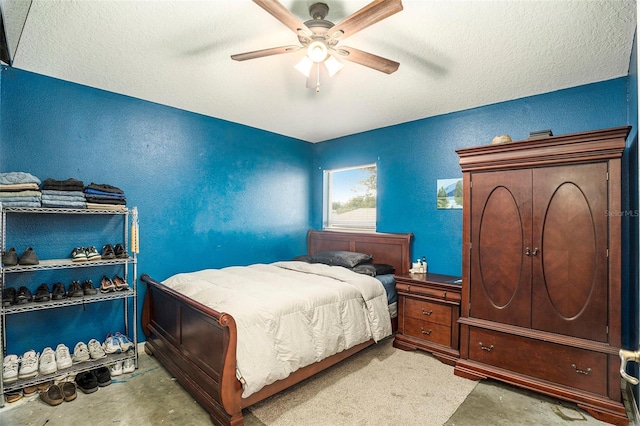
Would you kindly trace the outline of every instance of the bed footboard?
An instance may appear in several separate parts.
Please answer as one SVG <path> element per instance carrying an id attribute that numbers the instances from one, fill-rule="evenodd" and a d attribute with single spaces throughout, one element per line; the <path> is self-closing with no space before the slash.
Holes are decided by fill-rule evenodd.
<path id="1" fill-rule="evenodd" d="M 191 395 L 209 412 L 213 423 L 221 425 L 243 425 L 241 401 L 242 387 L 235 374 L 236 368 L 236 350 L 237 334 L 235 321 L 232 316 L 214 310 L 183 296 L 144 274 L 140 279 L 148 285 L 142 316 L 143 328 L 147 338 L 145 350 L 151 352 Z"/>

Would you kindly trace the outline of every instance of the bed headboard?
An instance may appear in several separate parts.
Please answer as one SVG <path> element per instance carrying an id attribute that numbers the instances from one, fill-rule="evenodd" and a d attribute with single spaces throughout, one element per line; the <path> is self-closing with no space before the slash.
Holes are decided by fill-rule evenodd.
<path id="1" fill-rule="evenodd" d="M 309 230 L 307 244 L 307 254 L 315 254 L 319 252 L 333 250 L 341 250 L 371 254 L 375 263 L 381 263 L 393 265 L 397 274 L 408 273 L 411 266 L 411 258 L 410 247 L 413 234 L 409 233 L 400 234 L 392 233 L 368 233 Z"/>

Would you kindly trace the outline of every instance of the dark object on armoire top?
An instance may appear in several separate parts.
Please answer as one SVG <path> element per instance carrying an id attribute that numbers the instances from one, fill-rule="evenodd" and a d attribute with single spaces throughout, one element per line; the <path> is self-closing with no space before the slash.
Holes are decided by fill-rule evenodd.
<path id="1" fill-rule="evenodd" d="M 532 131 L 529 135 L 529 139 L 541 138 L 542 137 L 548 137 L 553 136 L 551 129 L 545 129 L 547 130 Z"/>

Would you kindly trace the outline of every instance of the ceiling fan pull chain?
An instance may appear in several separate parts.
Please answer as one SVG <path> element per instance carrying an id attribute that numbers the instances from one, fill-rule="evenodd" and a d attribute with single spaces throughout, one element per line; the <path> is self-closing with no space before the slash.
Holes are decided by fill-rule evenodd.
<path id="1" fill-rule="evenodd" d="M 316 63 L 317 69 L 316 75 L 317 79 L 316 89 L 316 93 L 319 93 L 320 89 L 320 63 Z"/>

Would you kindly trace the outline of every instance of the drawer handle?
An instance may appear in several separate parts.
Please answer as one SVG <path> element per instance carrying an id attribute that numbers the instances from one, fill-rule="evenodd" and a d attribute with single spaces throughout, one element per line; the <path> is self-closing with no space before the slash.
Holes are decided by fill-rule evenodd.
<path id="1" fill-rule="evenodd" d="M 484 346 L 482 342 L 479 342 L 479 344 L 482 350 L 484 350 L 488 352 L 492 351 L 494 349 L 494 345 L 490 345 L 489 347 Z"/>
<path id="2" fill-rule="evenodd" d="M 578 369 L 576 365 L 574 364 L 571 365 L 571 366 L 575 371 L 576 373 L 581 374 L 588 375 L 593 371 L 591 370 L 593 369 L 589 368 L 585 371 L 585 370 Z"/>
<path id="3" fill-rule="evenodd" d="M 429 316 L 433 313 L 433 310 L 426 311 L 422 308 L 421 307 L 422 314 Z"/>
<path id="4" fill-rule="evenodd" d="M 423 327 L 420 327 L 422 335 L 423 334 L 430 335 L 432 333 L 432 329 L 430 329 L 427 331 L 425 331 Z"/>

